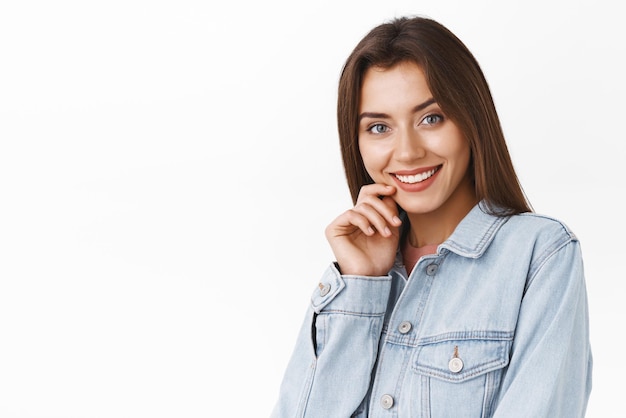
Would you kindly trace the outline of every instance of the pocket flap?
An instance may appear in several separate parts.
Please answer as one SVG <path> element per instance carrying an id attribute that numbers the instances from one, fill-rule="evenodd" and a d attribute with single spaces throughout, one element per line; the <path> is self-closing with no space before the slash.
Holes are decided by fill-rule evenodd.
<path id="1" fill-rule="evenodd" d="M 462 382 L 476 377 L 483 374 L 506 366 L 509 361 L 509 352 L 512 340 L 508 339 L 495 340 L 475 339 L 456 339 L 427 344 L 419 347 L 412 367 L 416 373 L 451 382 Z"/>

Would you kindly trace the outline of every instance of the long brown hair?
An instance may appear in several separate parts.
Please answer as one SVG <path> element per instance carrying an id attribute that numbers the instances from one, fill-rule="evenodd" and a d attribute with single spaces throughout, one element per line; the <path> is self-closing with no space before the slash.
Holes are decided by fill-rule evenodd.
<path id="1" fill-rule="evenodd" d="M 466 46 L 451 32 L 441 24 L 431 19 L 420 17 L 401 17 L 375 27 L 361 40 L 346 61 L 339 81 L 337 114 L 339 135 L 345 172 L 352 199 L 356 203 L 361 186 L 373 183 L 364 166 L 358 144 L 358 118 L 360 91 L 364 74 L 371 67 L 390 68 L 403 61 L 415 62 L 422 69 L 433 97 L 447 116 L 456 123 L 469 142 L 472 157 L 470 166 L 478 199 L 484 201 L 489 211 L 501 214 L 511 214 L 533 211 L 522 189 L 512 163 L 488 84 L 478 63 Z"/>

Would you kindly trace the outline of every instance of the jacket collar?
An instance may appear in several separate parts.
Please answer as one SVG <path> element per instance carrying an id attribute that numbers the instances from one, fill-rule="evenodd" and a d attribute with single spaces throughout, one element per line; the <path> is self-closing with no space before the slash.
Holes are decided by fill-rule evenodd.
<path id="1" fill-rule="evenodd" d="M 487 207 L 483 201 L 474 206 L 456 228 L 450 237 L 438 246 L 438 253 L 442 254 L 442 249 L 446 249 L 464 257 L 474 258 L 478 258 L 483 254 L 490 244 L 500 228 L 509 218 L 509 216 L 499 216 L 488 213 Z"/>

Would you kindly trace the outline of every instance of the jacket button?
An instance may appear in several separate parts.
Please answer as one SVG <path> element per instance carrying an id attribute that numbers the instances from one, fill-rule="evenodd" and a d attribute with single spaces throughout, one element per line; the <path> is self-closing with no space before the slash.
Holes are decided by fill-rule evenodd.
<path id="1" fill-rule="evenodd" d="M 386 409 L 390 409 L 393 405 L 394 404 L 394 400 L 392 396 L 388 394 L 386 394 L 381 397 L 381 404 L 382 408 Z"/>
<path id="2" fill-rule="evenodd" d="M 406 334 L 411 330 L 412 326 L 412 324 L 408 321 L 402 321 L 398 327 L 398 331 L 402 334 Z"/>
<path id="3" fill-rule="evenodd" d="M 463 368 L 463 362 L 460 358 L 456 357 L 455 357 L 450 360 L 448 365 L 449 369 L 452 373 L 456 373 L 460 372 Z"/>
<path id="4" fill-rule="evenodd" d="M 320 296 L 324 297 L 325 296 L 329 293 L 331 289 L 331 285 L 329 284 L 324 284 L 320 283 L 319 286 L 320 292 Z"/>
<path id="5" fill-rule="evenodd" d="M 430 276 L 434 276 L 438 269 L 438 265 L 436 264 L 431 264 L 427 266 L 426 270 L 426 274 Z"/>

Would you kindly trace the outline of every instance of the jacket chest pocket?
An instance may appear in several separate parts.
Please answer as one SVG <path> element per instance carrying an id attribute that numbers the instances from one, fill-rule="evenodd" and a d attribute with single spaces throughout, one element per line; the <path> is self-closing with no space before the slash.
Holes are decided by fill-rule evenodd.
<path id="1" fill-rule="evenodd" d="M 512 338 L 498 339 L 454 338 L 427 344 L 418 347 L 412 362 L 413 377 L 415 382 L 414 389 L 420 392 L 414 397 L 417 403 L 413 406 L 419 409 L 419 413 L 410 415 L 430 418 L 449 417 L 491 417 L 494 400 L 499 388 L 503 369 L 508 365 Z"/>

